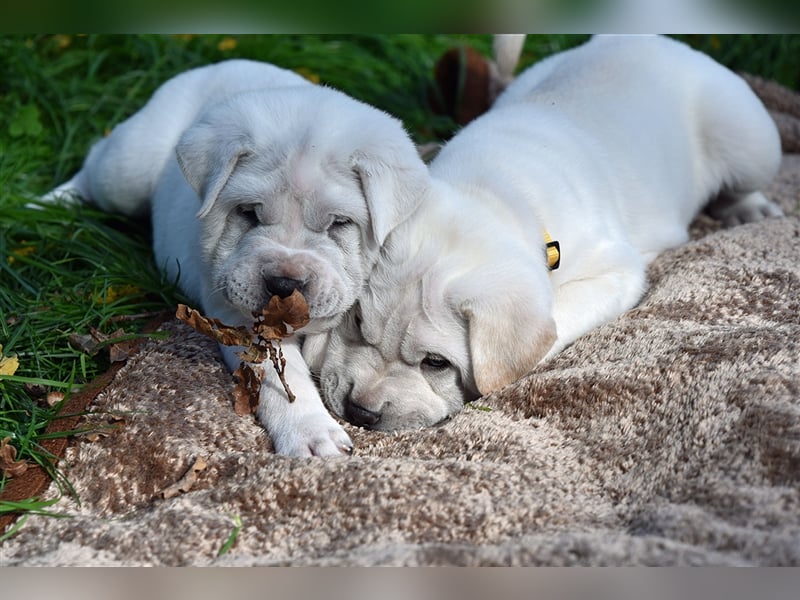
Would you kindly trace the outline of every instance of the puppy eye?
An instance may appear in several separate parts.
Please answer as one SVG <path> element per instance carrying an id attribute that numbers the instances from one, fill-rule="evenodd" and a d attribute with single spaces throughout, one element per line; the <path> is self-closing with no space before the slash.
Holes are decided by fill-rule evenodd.
<path id="1" fill-rule="evenodd" d="M 242 218 L 246 219 L 251 226 L 255 226 L 260 224 L 255 205 L 241 205 L 237 207 L 237 212 Z"/>
<path id="2" fill-rule="evenodd" d="M 362 343 L 363 341 L 361 328 L 362 324 L 362 318 L 360 306 L 357 303 L 351 310 L 347 316 L 346 325 L 343 329 L 343 334 L 345 338 L 353 342 Z"/>
<path id="3" fill-rule="evenodd" d="M 361 332 L 362 322 L 362 314 L 360 304 L 355 304 L 351 312 L 351 323 L 355 331 Z"/>
<path id="4" fill-rule="evenodd" d="M 338 216 L 334 217 L 328 229 L 335 228 L 339 228 L 344 227 L 350 225 L 354 223 L 352 219 L 346 217 Z"/>
<path id="5" fill-rule="evenodd" d="M 421 365 L 430 369 L 437 370 L 442 370 L 450 368 L 451 364 L 448 360 L 441 356 L 436 354 L 427 354 L 425 358 L 422 360 Z"/>

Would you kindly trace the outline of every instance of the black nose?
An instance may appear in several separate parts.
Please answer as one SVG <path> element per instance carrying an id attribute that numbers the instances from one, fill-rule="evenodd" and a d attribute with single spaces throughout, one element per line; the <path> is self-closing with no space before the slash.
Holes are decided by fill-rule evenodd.
<path id="1" fill-rule="evenodd" d="M 355 425 L 369 429 L 375 426 L 379 421 L 381 417 L 381 413 L 370 410 L 352 402 L 347 402 L 345 409 L 345 417 L 347 421 Z"/>
<path id="2" fill-rule="evenodd" d="M 267 277 L 265 280 L 265 289 L 272 295 L 276 295 L 282 298 L 286 298 L 292 294 L 296 290 L 300 290 L 302 287 L 302 282 L 296 279 L 281 277 Z"/>

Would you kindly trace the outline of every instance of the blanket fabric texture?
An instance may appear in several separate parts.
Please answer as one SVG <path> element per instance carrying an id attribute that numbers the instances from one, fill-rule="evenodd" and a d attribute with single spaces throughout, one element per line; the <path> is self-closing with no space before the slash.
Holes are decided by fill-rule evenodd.
<path id="1" fill-rule="evenodd" d="M 506 388 L 476 402 L 441 427 L 389 434 L 346 427 L 357 447 L 352 458 L 302 459 L 276 456 L 262 427 L 250 416 L 235 416 L 232 406 L 232 381 L 213 342 L 176 320 L 162 325 L 168 338 L 148 340 L 95 399 L 93 420 L 110 420 L 116 428 L 94 440 L 69 445 L 60 464 L 80 500 L 67 495 L 53 508 L 69 518 L 31 516 L 0 549 L 1 565 L 800 565 L 800 156 L 787 154 L 778 178 L 767 191 L 788 216 L 727 229 L 704 215 L 693 222 L 691 242 L 663 253 L 649 266 L 649 290 L 636 308 L 584 336 L 553 359 Z M 54 483 L 43 496 L 60 495 Z"/>

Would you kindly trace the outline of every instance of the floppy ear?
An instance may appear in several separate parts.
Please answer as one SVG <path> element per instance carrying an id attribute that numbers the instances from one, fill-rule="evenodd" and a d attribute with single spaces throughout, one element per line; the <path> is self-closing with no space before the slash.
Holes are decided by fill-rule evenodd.
<path id="1" fill-rule="evenodd" d="M 197 216 L 201 218 L 208 214 L 221 191 L 233 172 L 239 160 L 252 151 L 252 142 L 247 132 L 229 124 L 225 127 L 207 122 L 201 121 L 184 132 L 176 147 L 177 159 L 185 178 L 201 199 L 202 204 Z"/>
<path id="2" fill-rule="evenodd" d="M 516 380 L 534 368 L 546 354 L 556 339 L 556 325 L 549 312 L 527 294 L 515 293 L 501 287 L 462 303 L 461 309 L 468 321 L 468 333 L 474 380 L 481 395 L 485 395 Z"/>
<path id="3" fill-rule="evenodd" d="M 377 245 L 381 246 L 390 232 L 409 217 L 418 207 L 428 187 L 429 174 L 426 166 L 409 140 L 408 148 L 391 149 L 383 151 L 380 156 L 360 152 L 353 155 L 353 168 L 360 180 L 370 216 L 373 238 Z"/>

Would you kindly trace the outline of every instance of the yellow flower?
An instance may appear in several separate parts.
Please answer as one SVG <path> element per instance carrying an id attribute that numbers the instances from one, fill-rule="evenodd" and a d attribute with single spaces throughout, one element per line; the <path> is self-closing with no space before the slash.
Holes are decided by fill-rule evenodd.
<path id="1" fill-rule="evenodd" d="M 59 50 L 63 50 L 67 48 L 71 45 L 72 41 L 71 36 L 62 34 L 54 35 L 54 39 Z"/>
<path id="2" fill-rule="evenodd" d="M 3 356 L 2 351 L 4 346 L 0 345 L 0 375 L 14 375 L 17 370 L 19 366 L 19 360 L 15 355 L 11 356 Z"/>
<path id="3" fill-rule="evenodd" d="M 218 49 L 223 52 L 231 51 L 237 47 L 237 40 L 232 37 L 224 37 L 218 44 Z"/>
<path id="4" fill-rule="evenodd" d="M 29 246 L 23 246 L 12 250 L 12 254 L 7 257 L 8 264 L 15 264 L 17 256 L 28 256 L 36 251 L 36 246 L 31 245 Z"/>
<path id="5" fill-rule="evenodd" d="M 137 286 L 128 284 L 129 285 L 114 286 L 110 286 L 106 289 L 104 294 L 96 297 L 96 301 L 103 304 L 109 304 L 120 298 L 137 295 L 141 293 L 141 289 Z"/>

